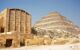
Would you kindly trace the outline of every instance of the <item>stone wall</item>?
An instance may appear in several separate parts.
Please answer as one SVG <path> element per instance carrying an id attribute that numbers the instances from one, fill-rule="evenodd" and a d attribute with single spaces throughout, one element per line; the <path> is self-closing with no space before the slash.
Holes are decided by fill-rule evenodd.
<path id="1" fill-rule="evenodd" d="M 59 45 L 72 44 L 80 43 L 80 39 L 76 38 L 54 38 L 52 39 L 48 37 L 43 37 L 33 36 L 33 38 L 25 39 L 25 44 L 26 46 L 39 45 Z"/>
<path id="2" fill-rule="evenodd" d="M 10 8 L 3 10 L 0 14 L 0 47 L 20 47 L 21 43 L 25 45 L 25 39 L 33 37 L 31 35 L 31 15 L 25 11 L 20 9 L 15 8 L 13 9 L 8 9 Z M 12 44 L 7 44 L 9 42 Z M 10 45 L 12 46 L 7 46 Z M 7 41 L 8 41 L 8 42 L 7 43 Z"/>
<path id="3" fill-rule="evenodd" d="M 0 47 L 16 47 L 20 47 L 20 42 L 19 35 L 15 32 L 6 32 L 6 34 L 2 33 L 0 35 Z M 10 40 L 12 41 L 9 41 Z M 8 44 L 7 45 L 7 43 L 8 43 Z M 9 46 L 9 45 L 10 45 L 11 46 Z"/>

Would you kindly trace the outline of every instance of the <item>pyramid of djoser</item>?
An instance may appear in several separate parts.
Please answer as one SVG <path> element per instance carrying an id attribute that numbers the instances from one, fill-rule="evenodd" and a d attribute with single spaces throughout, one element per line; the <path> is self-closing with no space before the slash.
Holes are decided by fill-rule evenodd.
<path id="1" fill-rule="evenodd" d="M 66 38 L 66 37 L 73 38 L 71 37 L 75 38 L 73 37 L 78 38 L 79 38 L 80 30 L 80 28 L 74 24 L 72 23 L 74 22 L 72 22 L 65 17 L 60 14 L 61 13 L 55 12 L 53 12 L 44 17 L 33 26 L 34 31 L 35 29 L 36 35 L 42 36 L 46 36 L 46 35 L 50 37 L 51 38 L 59 38 L 63 37 Z"/>

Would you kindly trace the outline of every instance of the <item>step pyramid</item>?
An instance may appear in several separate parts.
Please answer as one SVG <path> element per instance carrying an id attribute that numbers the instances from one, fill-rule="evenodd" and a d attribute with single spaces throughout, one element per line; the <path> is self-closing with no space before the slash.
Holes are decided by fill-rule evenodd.
<path id="1" fill-rule="evenodd" d="M 47 35 L 52 38 L 55 37 L 75 37 L 79 38 L 78 35 L 79 33 L 80 35 L 80 28 L 77 26 L 71 21 L 65 17 L 60 14 L 61 13 L 56 12 L 52 12 L 48 14 L 48 15 L 44 17 L 43 16 L 41 20 L 36 23 L 33 27 L 33 28 L 36 32 L 37 35 L 42 36 Z"/>

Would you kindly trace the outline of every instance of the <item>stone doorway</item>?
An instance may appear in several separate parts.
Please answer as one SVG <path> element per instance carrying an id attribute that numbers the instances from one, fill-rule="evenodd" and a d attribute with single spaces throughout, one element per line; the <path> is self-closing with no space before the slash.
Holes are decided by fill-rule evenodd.
<path id="1" fill-rule="evenodd" d="M 6 42 L 5 47 L 9 47 L 12 46 L 12 39 L 6 39 Z"/>
<path id="2" fill-rule="evenodd" d="M 4 32 L 4 28 L 2 26 L 0 29 L 0 33 L 3 33 Z"/>
<path id="3" fill-rule="evenodd" d="M 24 42 L 20 42 L 20 46 L 25 46 L 25 43 Z"/>

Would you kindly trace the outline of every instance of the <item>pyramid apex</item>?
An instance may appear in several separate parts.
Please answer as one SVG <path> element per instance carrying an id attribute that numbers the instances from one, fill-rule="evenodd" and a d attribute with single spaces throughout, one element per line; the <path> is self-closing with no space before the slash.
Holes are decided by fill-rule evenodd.
<path id="1" fill-rule="evenodd" d="M 49 15 L 60 15 L 60 13 L 56 11 L 54 12 L 49 13 Z"/>

